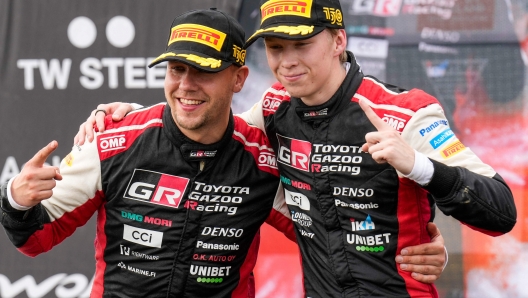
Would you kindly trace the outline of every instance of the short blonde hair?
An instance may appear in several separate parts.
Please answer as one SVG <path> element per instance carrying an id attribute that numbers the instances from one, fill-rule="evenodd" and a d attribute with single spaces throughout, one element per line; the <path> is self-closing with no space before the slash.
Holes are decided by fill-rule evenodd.
<path id="1" fill-rule="evenodd" d="M 339 30 L 341 29 L 327 28 L 324 30 L 328 30 L 328 31 L 331 35 L 333 37 L 337 36 L 339 34 Z M 339 58 L 342 63 L 346 62 L 347 60 L 347 54 L 345 49 L 340 55 Z"/>

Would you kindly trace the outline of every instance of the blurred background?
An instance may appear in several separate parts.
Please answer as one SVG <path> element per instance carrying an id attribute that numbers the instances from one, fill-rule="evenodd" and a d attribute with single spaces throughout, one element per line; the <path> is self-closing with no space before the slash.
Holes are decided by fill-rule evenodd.
<path id="1" fill-rule="evenodd" d="M 348 38 L 348 47 L 356 56 L 364 73 L 405 89 L 420 88 L 440 99 L 457 137 L 507 180 L 514 193 L 518 212 L 518 222 L 512 233 L 494 238 L 474 232 L 438 211 L 435 221 L 442 231 L 449 253 L 449 263 L 436 285 L 441 297 L 528 297 L 528 203 L 524 203 L 528 196 L 528 95 L 527 91 L 528 39 L 528 0 L 340 0 Z M 134 102 L 148 105 L 164 101 L 163 84 L 165 64 L 151 69 L 145 66 L 165 48 L 170 25 L 174 17 L 190 9 L 216 7 L 238 18 L 249 37 L 257 28 L 260 21 L 259 0 L 143 0 L 139 1 L 111 0 L 72 1 L 60 0 L 0 0 L 0 146 L 0 184 L 15 176 L 34 153 L 53 139 L 58 140 L 59 148 L 47 163 L 57 166 L 70 150 L 78 127 L 98 104 L 116 101 Z M 95 218 L 50 252 L 33 259 L 23 256 L 11 245 L 4 232 L 0 232 L 0 297 L 88 297 L 94 270 L 94 248 Z M 302 280 L 297 246 L 264 224 L 260 252 L 256 271 L 257 297 L 302 297 Z M 235 95 L 233 106 L 234 113 L 246 111 L 275 80 L 267 68 L 263 44 L 260 40 L 248 50 L 246 61 L 251 71 L 243 91 Z"/>

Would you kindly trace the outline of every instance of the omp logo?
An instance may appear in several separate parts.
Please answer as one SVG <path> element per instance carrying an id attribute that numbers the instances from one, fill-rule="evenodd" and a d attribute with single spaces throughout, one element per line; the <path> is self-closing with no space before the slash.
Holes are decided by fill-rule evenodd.
<path id="1" fill-rule="evenodd" d="M 138 169 L 135 169 L 125 193 L 124 198 L 170 207 L 174 208 L 178 208 L 189 182 L 189 179 L 181 177 L 164 174 L 156 172 Z"/>
<path id="2" fill-rule="evenodd" d="M 114 136 L 107 137 L 101 138 L 99 139 L 99 143 L 100 151 L 103 152 L 111 151 L 116 150 L 123 149 L 127 148 L 123 145 L 125 145 L 126 141 L 125 135 L 116 135 Z"/>
<path id="3" fill-rule="evenodd" d="M 392 115 L 385 114 L 383 118 L 381 119 L 387 123 L 396 130 L 400 132 L 401 132 L 405 125 L 406 120 Z"/>
<path id="4" fill-rule="evenodd" d="M 277 163 L 276 156 L 272 153 L 264 151 L 260 151 L 259 153 L 258 160 L 258 165 L 260 166 L 264 166 L 271 167 L 276 169 L 277 167 Z"/>
<path id="5" fill-rule="evenodd" d="M 456 141 L 448 146 L 448 147 L 442 150 L 441 153 L 442 157 L 445 159 L 449 158 L 459 153 L 466 148 L 460 141 Z"/>
<path id="6" fill-rule="evenodd" d="M 12 283 L 7 276 L 0 274 L 0 297 L 17 297 L 25 292 L 27 297 L 41 298 L 42 297 L 51 296 L 59 298 L 67 298 L 76 297 L 89 298 L 92 287 L 93 278 L 91 282 L 87 277 L 82 274 L 74 274 L 68 275 L 64 273 L 56 274 L 44 279 L 43 281 L 37 284 L 34 277 L 30 275 L 26 275 L 18 280 Z M 38 280 L 42 280 L 40 276 Z"/>
<path id="7" fill-rule="evenodd" d="M 312 149 L 312 144 L 306 141 L 298 140 L 290 138 L 285 137 L 277 134 L 279 144 L 279 148 L 278 161 L 283 164 L 299 170 L 309 172 L 309 162 Z"/>
<path id="8" fill-rule="evenodd" d="M 374 230 L 375 229 L 375 225 L 371 218 L 369 214 L 366 219 L 363 221 L 356 221 L 354 218 L 350 218 L 351 224 L 351 230 L 354 231 Z"/>
<path id="9" fill-rule="evenodd" d="M 152 231 L 150 230 L 138 228 L 124 224 L 123 239 L 131 242 L 146 246 L 160 248 L 162 243 L 163 237 L 163 232 Z"/>
<path id="10" fill-rule="evenodd" d="M 297 206 L 301 209 L 309 211 L 310 209 L 310 202 L 308 198 L 304 195 L 300 193 L 295 192 L 291 192 L 285 189 L 284 188 L 285 196 L 285 200 L 288 205 Z"/>
<path id="11" fill-rule="evenodd" d="M 195 42 L 203 44 L 213 48 L 220 52 L 226 37 L 226 34 L 215 29 L 206 26 L 195 24 L 183 24 L 176 26 L 171 29 L 171 36 L 169 40 L 168 45 L 169 45 L 175 42 L 186 41 Z"/>
<path id="12" fill-rule="evenodd" d="M 311 17 L 312 0 L 299 0 L 295 1 L 291 0 L 270 0 L 263 4 L 261 7 L 262 22 L 269 18 L 282 15 L 293 15 L 307 18 Z"/>
<path id="13" fill-rule="evenodd" d="M 265 95 L 267 96 L 263 99 L 262 106 L 263 104 L 263 110 L 272 112 L 276 110 L 278 108 L 282 101 L 282 99 L 273 97 L 269 95 Z"/>

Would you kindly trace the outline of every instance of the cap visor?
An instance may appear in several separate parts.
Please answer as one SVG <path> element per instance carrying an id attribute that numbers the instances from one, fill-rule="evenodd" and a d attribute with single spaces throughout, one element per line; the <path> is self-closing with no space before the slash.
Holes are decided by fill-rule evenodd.
<path id="1" fill-rule="evenodd" d="M 283 39 L 292 40 L 301 40 L 310 38 L 318 34 L 323 31 L 325 27 L 310 26 L 306 25 L 290 24 L 274 24 L 266 28 L 260 29 L 255 32 L 245 43 L 244 48 L 247 48 L 260 37 L 275 37 Z"/>
<path id="2" fill-rule="evenodd" d="M 154 59 L 148 66 L 150 68 L 162 62 L 167 61 L 178 61 L 186 64 L 206 72 L 219 72 L 229 67 L 232 63 L 216 59 L 200 53 L 185 51 L 177 53 L 171 52 L 166 52 Z"/>

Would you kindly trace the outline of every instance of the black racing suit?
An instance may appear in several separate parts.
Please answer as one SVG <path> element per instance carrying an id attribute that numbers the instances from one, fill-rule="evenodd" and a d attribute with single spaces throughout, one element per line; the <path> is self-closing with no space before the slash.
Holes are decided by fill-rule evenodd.
<path id="1" fill-rule="evenodd" d="M 438 297 L 434 285 L 420 283 L 396 265 L 394 258 L 404 247 L 431 242 L 425 225 L 434 219 L 435 202 L 441 211 L 454 217 L 470 227 L 495 236 L 511 231 L 516 221 L 516 210 L 511 192 L 501 177 L 459 141 L 449 126 L 441 107 L 435 98 L 418 89 L 407 91 L 383 83 L 372 77 L 363 75 L 353 56 L 349 53 L 349 70 L 341 86 L 327 102 L 318 106 L 307 106 L 298 98 L 291 98 L 279 82 L 266 91 L 261 101 L 241 116 L 248 122 L 265 129 L 276 153 L 287 204 L 296 228 L 297 240 L 301 250 L 305 292 L 307 297 Z M 367 99 L 378 116 L 399 131 L 408 144 L 428 157 L 434 165 L 434 176 L 425 188 L 404 177 L 388 164 L 377 164 L 369 154 L 361 150 L 367 133 L 375 130 L 358 103 L 359 98 Z"/>
<path id="2" fill-rule="evenodd" d="M 159 104 L 152 107 L 132 112 L 122 122 L 113 122 L 107 116 L 105 132 L 97 135 L 96 141 L 75 148 L 61 163 L 62 181 L 58 181 L 52 197 L 26 212 L 12 210 L 4 205 L 1 220 L 10 239 L 21 252 L 33 256 L 49 250 L 74 232 L 76 228 L 85 224 L 97 210 L 96 257 L 96 270 L 91 297 L 254 297 L 253 271 L 256 261 L 259 243 L 259 227 L 266 221 L 287 234 L 291 239 L 295 238 L 282 193 L 277 191 L 279 183 L 277 166 L 273 152 L 263 131 L 249 125 L 238 117 L 231 115 L 227 132 L 219 142 L 209 145 L 200 144 L 187 139 L 175 125 L 168 105 Z"/>

